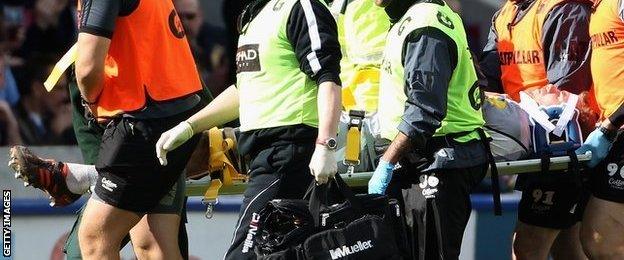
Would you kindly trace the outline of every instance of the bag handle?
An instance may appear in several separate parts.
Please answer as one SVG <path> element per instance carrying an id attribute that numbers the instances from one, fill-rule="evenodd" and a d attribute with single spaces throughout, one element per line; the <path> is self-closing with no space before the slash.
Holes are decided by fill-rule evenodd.
<path id="1" fill-rule="evenodd" d="M 304 198 L 305 199 L 309 199 L 309 210 L 314 220 L 315 226 L 318 227 L 320 226 L 320 209 L 322 205 L 327 207 L 327 194 L 332 190 L 330 184 L 334 184 L 346 201 L 348 201 L 352 209 L 359 215 L 363 213 L 361 204 L 357 199 L 356 201 L 355 195 L 350 189 L 339 174 L 336 174 L 334 178 L 329 183 L 321 185 L 317 185 L 315 181 L 312 181 Z"/>

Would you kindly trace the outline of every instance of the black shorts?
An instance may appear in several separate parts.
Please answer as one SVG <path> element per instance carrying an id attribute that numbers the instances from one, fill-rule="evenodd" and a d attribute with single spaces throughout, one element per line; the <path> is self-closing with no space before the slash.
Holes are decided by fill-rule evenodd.
<path id="1" fill-rule="evenodd" d="M 619 131 L 616 139 L 607 157 L 595 168 L 591 169 L 590 180 L 590 188 L 592 195 L 600 199 L 620 203 L 624 203 L 624 136 L 623 131 Z"/>
<path id="2" fill-rule="evenodd" d="M 412 247 L 412 259 L 440 259 L 440 254 L 444 255 L 443 259 L 458 259 L 460 252 L 464 231 L 469 219 L 472 209 L 470 194 L 475 187 L 484 179 L 487 163 L 474 167 L 456 169 L 436 170 L 435 173 L 421 174 L 416 170 L 409 169 L 409 166 L 396 170 L 387 192 L 389 196 L 397 199 L 401 205 L 409 229 L 408 234 L 408 240 Z"/>
<path id="3" fill-rule="evenodd" d="M 159 201 L 170 191 L 182 173 L 189 158 L 198 141 L 198 134 L 176 149 L 167 153 L 168 166 L 161 166 L 156 156 L 155 145 L 161 134 L 175 126 L 192 115 L 198 108 L 169 117 L 156 119 L 117 118 L 110 122 L 104 132 L 100 149 L 98 161 L 96 165 L 99 175 L 95 190 L 96 195 L 104 202 L 118 208 L 142 214 L 148 212 L 158 205 Z"/>
<path id="4" fill-rule="evenodd" d="M 518 220 L 526 224 L 542 227 L 556 229 L 567 229 L 574 225 L 582 219 L 583 212 L 587 202 L 588 196 L 587 190 L 583 188 L 582 182 L 582 177 L 569 172 L 551 172 L 553 173 L 525 175 L 521 176 L 522 180 L 522 197 L 519 204 L 518 213 Z"/>

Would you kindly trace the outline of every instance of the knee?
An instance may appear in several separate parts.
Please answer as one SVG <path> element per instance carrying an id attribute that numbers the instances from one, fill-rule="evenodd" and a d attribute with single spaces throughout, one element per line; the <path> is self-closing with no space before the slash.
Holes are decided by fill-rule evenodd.
<path id="1" fill-rule="evenodd" d="M 175 243 L 175 246 L 171 245 L 161 245 L 155 241 L 143 241 L 136 243 L 133 240 L 133 248 L 138 259 L 178 259 L 181 257 L 179 249 Z"/>
<path id="2" fill-rule="evenodd" d="M 80 228 L 78 234 L 78 239 L 80 248 L 80 252 L 83 257 L 94 256 L 100 255 L 111 250 L 117 251 L 118 247 L 115 249 L 111 241 L 98 234 L 98 232 L 92 232 L 91 230 Z"/>
<path id="3" fill-rule="evenodd" d="M 97 247 L 101 245 L 100 243 L 97 243 L 98 238 L 96 234 L 82 227 L 79 230 L 78 235 L 78 239 L 81 252 L 83 256 L 93 255 L 97 251 Z"/>

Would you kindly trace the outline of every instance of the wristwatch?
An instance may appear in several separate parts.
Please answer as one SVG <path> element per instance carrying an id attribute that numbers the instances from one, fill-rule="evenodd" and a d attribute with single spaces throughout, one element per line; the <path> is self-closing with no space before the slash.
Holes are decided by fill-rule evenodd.
<path id="1" fill-rule="evenodd" d="M 605 127 L 601 126 L 599 126 L 598 129 L 600 131 L 603 133 L 608 141 L 613 142 L 615 139 L 617 135 L 617 130 L 611 130 Z"/>
<path id="2" fill-rule="evenodd" d="M 337 146 L 337 142 L 335 138 L 327 138 L 329 139 L 321 140 L 317 139 L 316 142 L 316 144 L 324 145 L 326 147 L 330 150 L 336 150 Z"/>

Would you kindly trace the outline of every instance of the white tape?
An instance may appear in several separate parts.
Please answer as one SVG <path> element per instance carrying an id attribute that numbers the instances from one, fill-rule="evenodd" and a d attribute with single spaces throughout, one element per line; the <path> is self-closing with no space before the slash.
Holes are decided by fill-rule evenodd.
<path id="1" fill-rule="evenodd" d="M 520 98 L 521 102 L 519 104 L 522 109 L 537 123 L 543 127 L 546 130 L 546 134 L 551 132 L 557 127 L 552 123 L 550 122 L 549 117 L 545 112 L 540 109 L 538 104 L 527 94 L 521 90 L 520 94 Z"/>
<path id="2" fill-rule="evenodd" d="M 570 121 L 571 121 L 574 115 L 576 109 L 576 105 L 579 99 L 578 95 L 572 94 L 571 93 L 566 103 L 562 112 L 559 117 L 556 127 L 553 131 L 553 134 L 559 137 L 560 137 Z"/>

